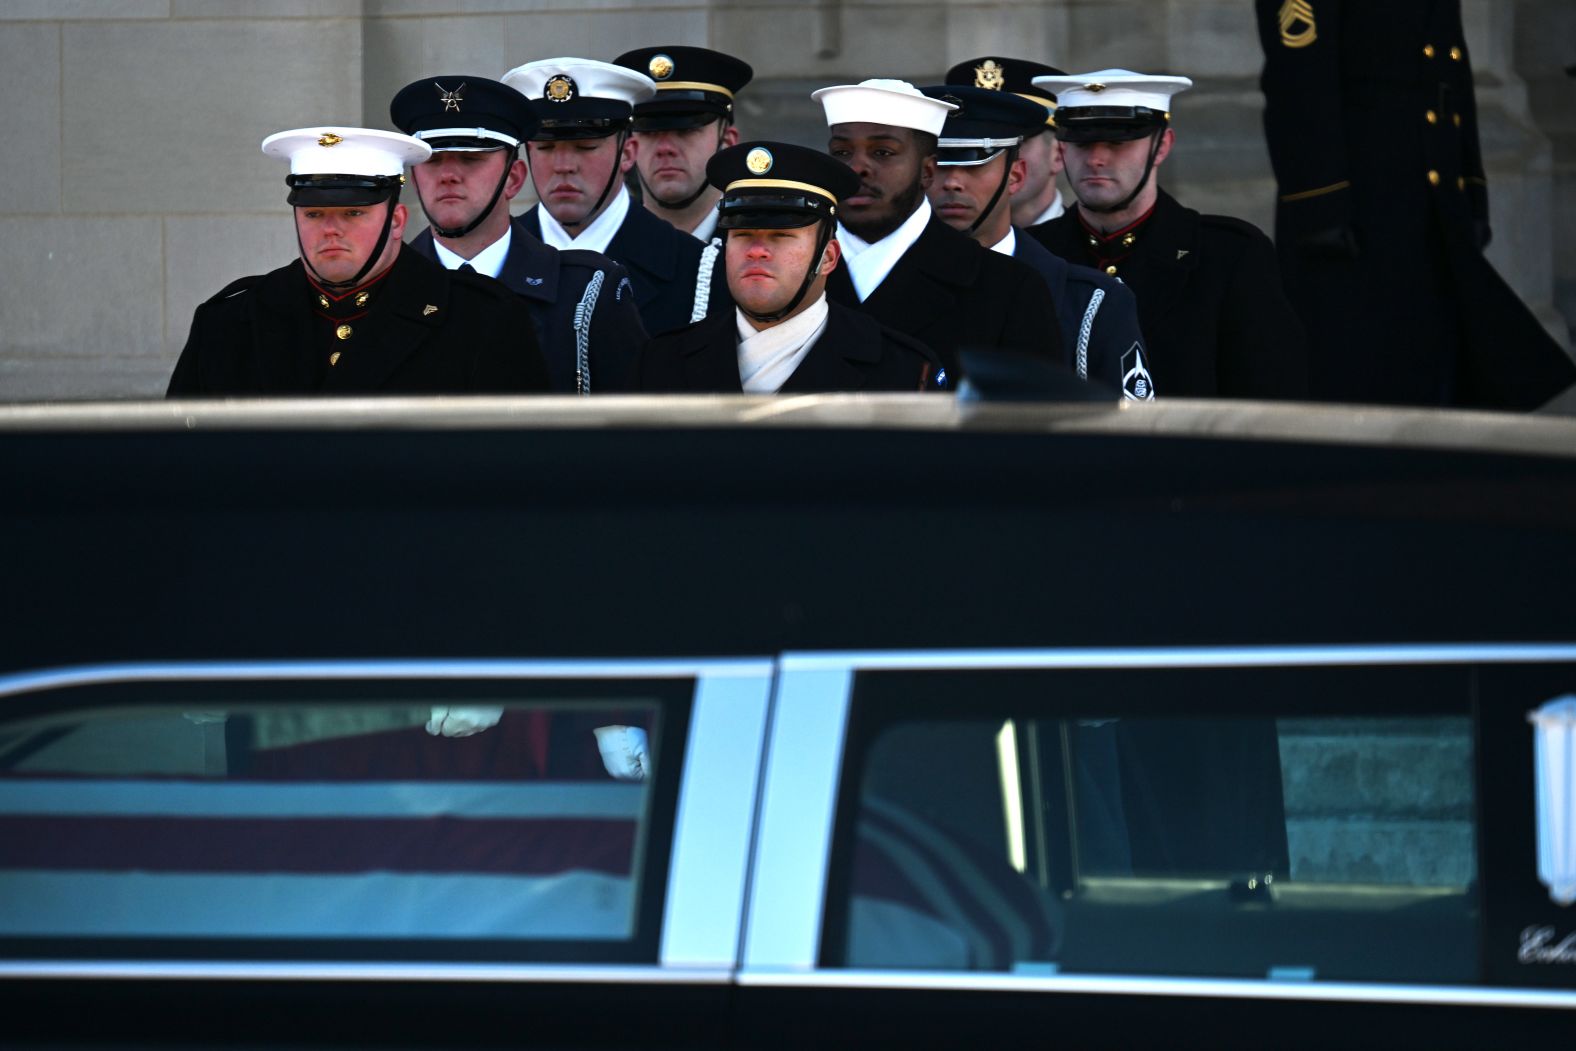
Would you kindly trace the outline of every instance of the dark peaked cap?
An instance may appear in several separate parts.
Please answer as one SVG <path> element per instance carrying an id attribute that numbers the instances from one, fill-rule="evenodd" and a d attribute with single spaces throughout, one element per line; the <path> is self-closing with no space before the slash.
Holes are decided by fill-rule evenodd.
<path id="1" fill-rule="evenodd" d="M 1056 107 L 1056 96 L 1046 89 L 1033 84 L 1033 78 L 1040 76 L 1063 76 L 1064 72 L 1046 64 L 1002 56 L 983 56 L 961 62 L 949 69 L 944 79 L 948 85 L 967 85 L 989 90 L 1008 92 L 1037 103 L 1053 114 Z M 1054 117 L 1047 117 L 1044 123 L 1054 127 Z"/>
<path id="2" fill-rule="evenodd" d="M 958 108 L 948 113 L 938 141 L 940 163 L 969 164 L 982 163 L 1016 141 L 1036 133 L 1044 126 L 1044 108 L 1040 104 L 1013 94 L 963 85 L 940 85 L 921 88 L 927 96 L 954 103 Z"/>
<path id="3" fill-rule="evenodd" d="M 516 90 L 497 81 L 470 75 L 440 75 L 415 81 L 400 90 L 390 104 L 390 119 L 399 130 L 427 142 L 435 150 L 492 150 L 518 146 L 532 138 L 538 123 L 528 101 Z"/>
<path id="4" fill-rule="evenodd" d="M 781 142 L 759 141 L 738 144 L 718 152 L 707 162 L 707 180 L 724 193 L 719 205 L 719 229 L 794 228 L 836 218 L 836 203 L 858 191 L 859 178 L 846 164 L 821 151 Z"/>
<path id="5" fill-rule="evenodd" d="M 742 60 L 710 49 L 688 46 L 661 46 L 633 49 L 617 57 L 615 63 L 650 77 L 658 89 L 655 99 L 635 105 L 635 131 L 649 131 L 698 127 L 720 118 L 732 118 L 734 96 L 753 78 L 753 68 Z"/>

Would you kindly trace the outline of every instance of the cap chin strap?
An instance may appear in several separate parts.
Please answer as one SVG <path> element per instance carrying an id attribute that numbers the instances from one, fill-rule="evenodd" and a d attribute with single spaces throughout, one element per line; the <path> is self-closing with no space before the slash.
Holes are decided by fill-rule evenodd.
<path id="1" fill-rule="evenodd" d="M 488 202 L 469 223 L 459 227 L 441 227 L 431 220 L 431 216 L 427 209 L 418 184 L 417 189 L 418 202 L 429 219 L 436 234 L 447 239 L 456 239 L 464 236 L 476 229 L 491 213 L 499 199 L 506 183 L 513 163 L 518 157 L 518 148 L 511 148 L 507 151 L 508 157 L 500 178 Z"/>
<path id="2" fill-rule="evenodd" d="M 1146 185 L 1152 173 L 1165 129 L 1162 125 L 1154 132 L 1143 175 L 1134 188 L 1126 197 L 1116 204 L 1105 206 L 1089 206 L 1088 210 L 1095 213 L 1108 214 L 1120 212 L 1129 206 Z M 1084 206 L 1080 201 L 1080 208 Z"/>
<path id="3" fill-rule="evenodd" d="M 297 226 L 297 235 L 298 247 L 303 264 L 317 282 L 326 289 L 333 290 L 355 288 L 365 277 L 380 258 L 391 230 L 393 210 L 398 204 L 397 191 L 387 199 L 388 208 L 378 240 L 360 270 L 350 279 L 337 282 L 324 278 L 309 261 Z"/>
<path id="4" fill-rule="evenodd" d="M 617 147 L 615 151 L 615 162 L 613 166 L 607 183 L 592 209 L 588 211 L 584 226 L 588 227 L 599 214 L 603 205 L 617 182 L 621 181 L 621 161 L 622 149 L 630 133 L 627 129 L 617 133 Z"/>
<path id="5" fill-rule="evenodd" d="M 1017 148 L 1013 147 L 1005 151 L 1006 161 L 1001 179 L 995 191 L 987 204 L 967 230 L 966 234 L 972 237 L 990 216 L 1006 189 L 1012 165 L 1015 161 L 1017 156 Z"/>
<path id="6" fill-rule="evenodd" d="M 787 305 L 780 310 L 767 314 L 756 313 L 740 305 L 739 309 L 754 321 L 765 323 L 775 323 L 790 315 L 795 311 L 807 294 L 815 278 L 819 274 L 822 257 L 834 231 L 835 223 L 832 219 L 822 219 L 820 223 L 820 229 L 813 258 L 814 263 L 809 267 L 797 292 Z"/>

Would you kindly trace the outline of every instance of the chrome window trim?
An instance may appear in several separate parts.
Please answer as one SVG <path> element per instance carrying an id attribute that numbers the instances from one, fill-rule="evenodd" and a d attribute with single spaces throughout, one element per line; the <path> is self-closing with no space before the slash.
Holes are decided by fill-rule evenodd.
<path id="1" fill-rule="evenodd" d="M 1016 992 L 1318 1001 L 1551 1008 L 1576 1011 L 1576 991 L 1344 982 L 1160 978 L 1093 975 L 1044 976 L 916 971 L 814 971 L 757 969 L 740 973 L 738 985 L 761 988 L 838 988 L 874 990 Z"/>
<path id="2" fill-rule="evenodd" d="M 17 978 L 94 979 L 160 979 L 334 981 L 388 981 L 542 983 L 727 985 L 733 981 L 731 968 L 665 968 L 657 965 L 469 964 L 427 963 L 357 963 L 198 961 L 0 960 L 0 980 Z"/>
<path id="3" fill-rule="evenodd" d="M 0 674 L 0 697 L 71 687 L 166 681 L 228 681 L 394 679 L 592 679 L 718 677 L 754 677 L 771 676 L 775 662 L 768 658 L 729 658 L 682 660 L 505 660 L 416 658 L 407 659 L 296 661 L 234 661 L 136 662 L 58 667 Z"/>
<path id="4" fill-rule="evenodd" d="M 1379 665 L 1543 662 L 1576 660 L 1576 643 L 1467 643 L 1459 644 L 1360 644 L 1273 646 L 1034 649 L 907 651 L 787 652 L 778 663 L 784 673 L 842 669 L 858 671 L 906 670 L 1083 669 L 1304 666 L 1309 665 Z"/>
<path id="5" fill-rule="evenodd" d="M 659 957 L 664 966 L 732 968 L 737 958 L 747 888 L 748 862 L 756 814 L 756 796 L 773 679 L 769 663 L 760 676 L 702 676 L 697 682 L 675 822 Z"/>
<path id="6" fill-rule="evenodd" d="M 813 967 L 818 954 L 825 882 L 843 757 L 843 743 L 852 688 L 852 671 L 834 668 L 780 673 L 775 689 L 741 961 L 743 967 Z"/>

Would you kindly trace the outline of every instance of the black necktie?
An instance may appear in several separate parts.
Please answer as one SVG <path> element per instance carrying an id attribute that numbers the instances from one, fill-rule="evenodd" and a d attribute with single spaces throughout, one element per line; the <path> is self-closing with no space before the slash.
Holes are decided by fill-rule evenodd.
<path id="1" fill-rule="evenodd" d="M 468 262 L 466 262 L 456 269 L 463 273 L 475 273 L 477 272 L 473 266 Z"/>

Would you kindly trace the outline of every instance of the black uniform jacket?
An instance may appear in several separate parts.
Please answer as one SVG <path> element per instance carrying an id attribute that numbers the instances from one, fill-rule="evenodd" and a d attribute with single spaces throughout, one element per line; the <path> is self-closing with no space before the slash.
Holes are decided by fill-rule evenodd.
<path id="1" fill-rule="evenodd" d="M 1457 0 L 1307 0 L 1298 17 L 1283 26 L 1279 0 L 1256 0 L 1264 56 L 1265 131 L 1277 183 L 1276 238 L 1288 293 L 1310 333 L 1313 396 L 1331 400 L 1517 408 L 1535 407 L 1576 380 L 1576 368 L 1481 254 L 1489 236 L 1487 190 L 1479 142 L 1472 73 Z"/>
<path id="2" fill-rule="evenodd" d="M 655 335 L 689 325 L 697 298 L 697 277 L 705 245 L 644 210 L 637 202 L 631 201 L 628 214 L 603 254 L 626 268 L 633 287 L 635 300 L 647 333 Z M 715 253 L 706 305 L 707 316 L 715 312 L 728 313 L 733 306 L 722 267 L 722 252 Z M 539 204 L 517 219 L 534 238 L 541 240 Z"/>
<path id="3" fill-rule="evenodd" d="M 558 250 L 542 243 L 527 229 L 521 217 L 513 218 L 509 250 L 497 279 L 525 299 L 548 369 L 552 391 L 575 393 L 583 390 L 577 380 L 578 344 L 575 317 L 596 275 L 602 275 L 585 329 L 588 371 L 585 393 L 627 390 L 632 380 L 634 365 L 647 338 L 625 269 L 605 256 L 584 250 Z M 410 248 L 431 259 L 437 259 L 430 227 L 411 241 Z"/>
<path id="4" fill-rule="evenodd" d="M 1266 236 L 1251 224 L 1231 217 L 1204 215 L 1183 206 L 1161 189 L 1152 215 L 1138 230 L 1134 244 L 1116 273 L 1137 297 L 1140 324 L 1147 341 L 1155 389 L 1163 396 L 1279 398 L 1303 398 L 1307 392 L 1305 333 L 1282 288 L 1274 247 Z M 1054 253 L 1079 264 L 1094 262 L 1076 205 L 1061 217 L 1028 230 Z"/>
<path id="5" fill-rule="evenodd" d="M 352 336 L 342 341 L 315 311 L 316 294 L 299 259 L 276 271 L 236 281 L 198 308 L 168 388 L 169 396 L 228 395 L 495 393 L 546 391 L 547 375 L 525 303 L 492 278 L 451 272 L 414 252 L 402 248 L 385 278 L 374 286 L 366 315 L 351 322 Z M 335 365 L 328 360 L 334 351 L 341 355 Z"/>
<path id="6" fill-rule="evenodd" d="M 1122 282 L 1089 267 L 1072 264 L 1051 252 L 1037 240 L 1018 229 L 1015 236 L 1013 258 L 1037 270 L 1046 281 L 1056 307 L 1067 367 L 1077 374 L 1080 351 L 1085 360 L 1084 378 L 1124 391 L 1129 398 L 1144 400 L 1154 397 L 1153 383 L 1144 383 L 1140 378 L 1147 370 L 1149 356 L 1141 333 L 1136 298 Z M 1097 290 L 1101 293 L 1100 302 L 1091 309 Z M 1090 321 L 1087 333 L 1083 330 L 1086 317 Z"/>
<path id="7" fill-rule="evenodd" d="M 780 389 L 779 393 L 815 393 L 848 391 L 924 391 L 940 389 L 940 363 L 931 349 L 859 312 L 830 302 L 827 327 Z M 736 313 L 730 310 L 650 341 L 640 359 L 639 388 L 651 392 L 742 393 L 737 352 Z"/>
<path id="8" fill-rule="evenodd" d="M 1066 361 L 1051 293 L 1031 268 L 984 247 L 933 216 L 921 234 L 862 304 L 845 267 L 840 265 L 828 278 L 827 293 L 830 301 L 863 311 L 887 326 L 923 342 L 936 352 L 947 371 L 948 386 L 955 387 L 962 373 L 957 360 L 960 349 L 1010 350 L 1048 358 L 1060 364 Z"/>

